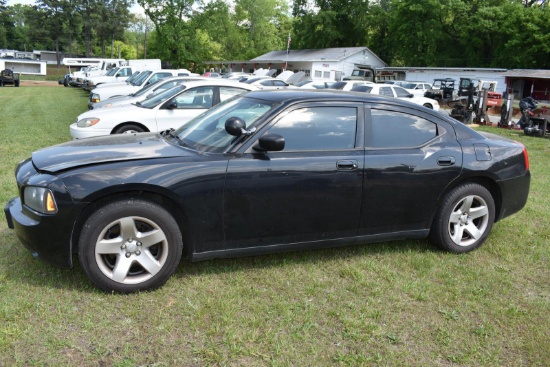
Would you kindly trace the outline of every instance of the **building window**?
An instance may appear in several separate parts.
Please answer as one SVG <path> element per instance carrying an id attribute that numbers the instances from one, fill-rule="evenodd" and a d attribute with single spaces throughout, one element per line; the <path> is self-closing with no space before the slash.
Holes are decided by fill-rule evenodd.
<path id="1" fill-rule="evenodd" d="M 322 76 L 322 72 L 320 71 L 315 71 L 315 78 L 321 78 Z"/>
<path id="2" fill-rule="evenodd" d="M 327 71 L 323 72 L 323 78 L 328 79 L 330 79 L 330 71 Z"/>

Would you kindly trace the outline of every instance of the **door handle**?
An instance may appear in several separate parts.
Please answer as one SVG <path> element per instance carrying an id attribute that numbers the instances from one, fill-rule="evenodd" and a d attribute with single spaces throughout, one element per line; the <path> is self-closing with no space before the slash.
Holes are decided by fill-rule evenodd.
<path id="1" fill-rule="evenodd" d="M 353 160 L 342 160 L 337 162 L 337 169 L 342 170 L 353 170 L 358 168 L 358 166 L 357 161 Z"/>
<path id="2" fill-rule="evenodd" d="M 446 156 L 442 157 L 439 157 L 437 160 L 438 165 L 443 166 L 450 166 L 455 164 L 456 162 L 455 158 L 451 156 Z"/>

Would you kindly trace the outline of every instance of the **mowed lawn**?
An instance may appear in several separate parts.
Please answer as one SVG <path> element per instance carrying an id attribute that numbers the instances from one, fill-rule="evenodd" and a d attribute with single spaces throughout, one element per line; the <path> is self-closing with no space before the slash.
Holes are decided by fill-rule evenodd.
<path id="1" fill-rule="evenodd" d="M 3 211 L 0 220 L 0 366 L 413 366 L 550 366 L 550 140 L 525 136 L 519 132 L 480 126 L 484 130 L 512 137 L 526 145 L 530 155 L 532 179 L 530 197 L 526 208 L 519 213 L 496 224 L 486 243 L 477 251 L 464 255 L 447 254 L 433 247 L 428 240 L 414 240 L 265 256 L 191 263 L 184 260 L 176 273 L 163 288 L 153 292 L 129 295 L 106 294 L 93 287 L 78 264 L 71 270 L 58 269 L 34 259 L 7 227 Z M 17 193 L 14 171 L 16 164 L 35 150 L 71 139 L 67 128 L 86 107 L 86 93 L 76 88 L 24 86 L 19 88 L 0 88 L 0 199 L 2 206 Z"/>

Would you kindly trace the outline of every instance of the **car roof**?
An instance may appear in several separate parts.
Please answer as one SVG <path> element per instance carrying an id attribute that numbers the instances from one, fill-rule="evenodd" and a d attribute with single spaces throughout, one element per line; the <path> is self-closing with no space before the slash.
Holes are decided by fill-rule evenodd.
<path id="1" fill-rule="evenodd" d="M 470 136 L 480 136 L 479 133 L 459 121 L 439 112 L 427 109 L 417 104 L 404 100 L 398 98 L 382 96 L 363 92 L 351 92 L 327 89 L 305 89 L 300 88 L 296 89 L 264 90 L 251 91 L 239 97 L 246 97 L 260 99 L 276 103 L 289 105 L 301 102 L 330 101 L 335 102 L 382 103 L 388 105 L 401 106 L 416 110 L 420 110 L 424 113 L 429 114 L 450 124 L 457 132 L 460 131 Z"/>
<path id="2" fill-rule="evenodd" d="M 207 86 L 211 85 L 228 86 L 233 86 L 239 88 L 245 89 L 256 90 L 257 88 L 256 86 L 244 83 L 239 82 L 235 80 L 230 80 L 219 78 L 207 78 L 209 79 L 197 80 L 192 80 L 181 83 L 188 88 L 198 86 Z"/>

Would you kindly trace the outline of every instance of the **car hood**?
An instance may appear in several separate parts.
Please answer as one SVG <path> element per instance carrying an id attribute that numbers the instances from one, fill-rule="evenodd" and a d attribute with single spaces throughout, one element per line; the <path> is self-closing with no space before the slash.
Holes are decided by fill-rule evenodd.
<path id="1" fill-rule="evenodd" d="M 194 155 L 192 151 L 171 144 L 159 134 L 153 133 L 141 133 L 137 134 L 121 134 L 76 140 L 46 148 L 32 153 L 32 162 L 38 171 L 53 173 L 64 170 L 89 165 L 111 162 L 116 162 L 134 160 L 180 157 Z"/>
<path id="2" fill-rule="evenodd" d="M 78 116 L 76 121 L 79 121 L 85 118 L 89 118 L 93 117 L 98 118 L 105 121 L 128 121 L 131 115 L 133 119 L 137 117 L 135 116 L 140 116 L 142 118 L 145 116 L 150 116 L 149 113 L 151 109 L 144 108 L 131 104 L 125 104 L 114 110 L 107 108 L 96 108 L 87 111 L 83 113 Z"/>

